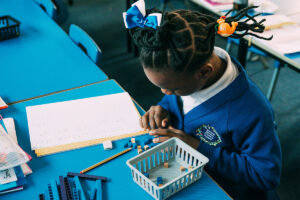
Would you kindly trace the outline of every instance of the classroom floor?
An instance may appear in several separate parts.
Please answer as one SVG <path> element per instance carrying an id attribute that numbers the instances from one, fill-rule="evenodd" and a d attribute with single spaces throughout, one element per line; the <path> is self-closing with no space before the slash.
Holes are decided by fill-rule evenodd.
<path id="1" fill-rule="evenodd" d="M 67 31 L 70 24 L 74 23 L 80 26 L 93 38 L 103 51 L 103 57 L 101 69 L 106 72 L 110 79 L 114 79 L 146 110 L 152 105 L 157 103 L 162 96 L 160 90 L 151 84 L 144 75 L 142 68 L 137 57 L 134 57 L 133 53 L 127 53 L 126 46 L 126 34 L 123 22 L 122 14 L 126 9 L 126 1 L 108 0 L 74 0 L 74 6 L 68 6 L 69 10 L 69 17 L 66 22 L 61 27 Z M 300 133 L 300 74 L 285 66 L 281 71 L 276 88 L 273 95 L 272 104 L 278 125 L 278 133 L 282 147 L 283 157 L 283 168 L 282 172 L 281 183 L 277 190 L 281 199 L 285 199 L 294 200 L 299 199 L 300 195 Z M 268 86 L 272 76 L 274 59 L 266 58 L 268 68 L 264 68 L 261 61 L 248 61 L 247 67 L 247 71 L 250 76 L 262 90 L 266 94 Z M 187 5 L 180 0 L 171 0 L 172 4 L 167 9 L 173 9 L 186 8 Z M 146 0 L 147 7 L 160 6 L 160 0 Z M 226 44 L 226 40 L 222 38 L 217 38 L 216 45 L 225 48 Z M 231 54 L 235 57 L 237 47 L 232 48 Z"/>

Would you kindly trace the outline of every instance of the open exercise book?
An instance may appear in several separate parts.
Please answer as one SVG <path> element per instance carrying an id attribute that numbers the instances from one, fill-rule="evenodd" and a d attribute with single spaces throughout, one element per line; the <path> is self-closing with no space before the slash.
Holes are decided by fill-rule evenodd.
<path id="1" fill-rule="evenodd" d="M 39 105 L 26 107 L 31 146 L 32 150 L 39 156 L 50 154 L 82 147 L 98 144 L 106 140 L 115 140 L 127 137 L 139 135 L 145 133 L 139 125 L 139 120 L 140 116 L 130 96 L 126 93 L 115 94 L 89 98 Z"/>

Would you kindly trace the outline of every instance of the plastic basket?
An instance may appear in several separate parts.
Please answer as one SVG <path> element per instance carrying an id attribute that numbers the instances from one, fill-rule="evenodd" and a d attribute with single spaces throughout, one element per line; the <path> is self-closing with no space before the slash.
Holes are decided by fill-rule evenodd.
<path id="1" fill-rule="evenodd" d="M 203 155 L 179 139 L 177 138 L 172 138 L 150 149 L 128 160 L 127 163 L 131 170 L 133 180 L 149 194 L 154 198 L 158 200 L 168 199 L 167 198 L 191 184 L 200 179 L 202 174 L 203 168 L 208 161 L 208 158 Z M 156 180 L 160 175 L 163 179 L 163 186 L 157 186 Z M 165 162 L 169 164 L 168 168 L 163 167 Z M 183 171 L 179 170 L 181 166 L 188 170 Z M 147 172 L 149 178 L 145 176 Z"/>
<path id="2" fill-rule="evenodd" d="M 20 31 L 19 29 L 20 23 L 19 21 L 15 19 L 10 16 L 2 16 L 4 17 L 0 17 L 0 41 L 16 37 L 20 35 Z"/>

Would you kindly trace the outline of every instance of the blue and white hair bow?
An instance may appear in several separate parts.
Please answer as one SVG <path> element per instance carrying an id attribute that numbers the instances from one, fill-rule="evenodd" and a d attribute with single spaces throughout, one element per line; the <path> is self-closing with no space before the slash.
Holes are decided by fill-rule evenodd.
<path id="1" fill-rule="evenodd" d="M 123 17 L 126 28 L 129 29 L 137 27 L 142 27 L 140 28 L 146 27 L 150 27 L 156 30 L 157 26 L 160 26 L 162 15 L 161 13 L 152 13 L 147 16 L 146 15 L 145 4 L 144 0 L 140 0 L 136 2 L 127 10 L 128 11 L 123 13 Z"/>

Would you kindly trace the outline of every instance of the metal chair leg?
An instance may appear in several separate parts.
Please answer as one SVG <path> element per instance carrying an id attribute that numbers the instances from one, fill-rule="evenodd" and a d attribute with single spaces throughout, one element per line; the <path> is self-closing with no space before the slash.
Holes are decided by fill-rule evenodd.
<path id="1" fill-rule="evenodd" d="M 284 65 L 284 63 L 276 61 L 275 67 L 272 77 L 269 87 L 267 94 L 267 98 L 270 102 L 271 101 L 273 92 L 275 88 L 277 81 L 280 71 L 281 67 L 285 66 Z"/>
<path id="2" fill-rule="evenodd" d="M 228 53 L 230 52 L 232 43 L 227 41 L 226 50 Z"/>
<path id="3" fill-rule="evenodd" d="M 248 51 L 246 57 L 247 62 L 249 60 L 250 60 L 252 53 L 251 51 Z"/>

